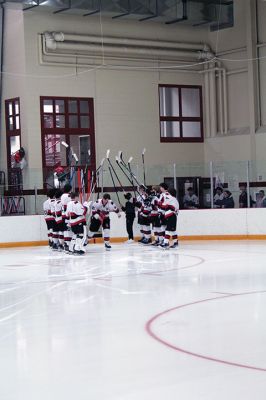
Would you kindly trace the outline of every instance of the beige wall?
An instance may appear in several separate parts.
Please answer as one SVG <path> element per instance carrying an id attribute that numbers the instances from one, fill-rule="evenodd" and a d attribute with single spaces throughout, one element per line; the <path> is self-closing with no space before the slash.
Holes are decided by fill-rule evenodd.
<path id="1" fill-rule="evenodd" d="M 250 0 L 235 0 L 235 24 L 233 28 L 211 33 L 205 28 L 186 28 L 180 25 L 167 26 L 160 23 L 151 22 L 141 24 L 133 21 L 104 19 L 102 27 L 98 16 L 87 18 L 64 14 L 56 15 L 31 11 L 24 14 L 17 10 L 9 10 L 7 14 L 5 43 L 5 70 L 27 75 L 25 76 L 4 76 L 3 99 L 17 96 L 21 96 L 22 136 L 22 144 L 27 148 L 29 167 L 33 171 L 29 177 L 29 185 L 40 185 L 42 164 L 41 155 L 40 115 L 39 96 L 62 96 L 93 97 L 95 106 L 96 154 L 98 163 L 110 147 L 112 154 L 122 149 L 127 155 L 133 155 L 138 163 L 142 148 L 147 147 L 146 159 L 148 164 L 187 163 L 193 162 L 202 163 L 214 160 L 245 160 L 254 158 L 253 146 L 257 158 L 263 159 L 266 142 L 266 133 L 254 134 L 251 127 L 252 109 L 250 92 L 251 84 L 250 65 L 245 61 L 235 63 L 232 59 L 246 59 L 249 55 L 248 42 L 247 5 Z M 39 65 L 38 34 L 48 31 L 61 31 L 69 33 L 92 34 L 101 35 L 101 28 L 104 35 L 113 35 L 125 37 L 147 38 L 164 40 L 209 43 L 212 49 L 217 50 L 223 60 L 221 65 L 227 70 L 228 134 L 221 136 L 218 131 L 213 133 L 213 137 L 205 139 L 205 144 L 160 143 L 158 105 L 158 83 L 186 84 L 199 84 L 204 86 L 204 75 L 172 71 L 167 72 L 114 69 L 99 68 L 88 71 L 69 67 Z M 259 2 L 259 32 L 260 41 L 266 40 L 266 29 L 264 25 L 266 14 L 266 3 Z M 262 121 L 266 120 L 266 98 L 264 94 L 266 86 L 264 70 L 266 63 L 261 62 Z M 1 169 L 5 164 L 5 127 L 2 121 L 1 150 Z M 239 49 L 230 55 L 226 53 L 235 49 Z M 237 73 L 231 74 L 236 70 L 242 70 Z M 218 81 L 215 87 L 218 91 Z"/>
<path id="2" fill-rule="evenodd" d="M 25 51 L 24 28 L 24 24 L 23 15 L 17 5 L 9 5 L 6 9 L 4 39 L 6 44 L 4 49 L 3 64 L 3 70 L 7 72 L 3 74 L 2 87 L 2 117 L 1 124 L 0 147 L 0 170 L 6 170 L 6 135 L 5 112 L 5 105 L 4 100 L 11 98 L 20 97 L 21 103 L 21 113 L 26 116 L 26 101 L 25 78 Z M 23 131 L 27 131 L 27 119 L 22 118 L 21 123 Z M 27 138 L 25 134 L 22 140 L 22 145 L 27 145 Z"/>
<path id="3" fill-rule="evenodd" d="M 98 163 L 110 147 L 112 156 L 122 149 L 127 155 L 133 155 L 137 163 L 144 147 L 148 148 L 146 160 L 148 164 L 176 162 L 203 162 L 204 154 L 204 146 L 200 144 L 160 144 L 159 120 L 158 83 L 188 84 L 203 84 L 203 78 L 200 74 L 146 72 L 137 70 L 110 70 L 102 68 L 89 71 L 79 69 L 77 75 L 74 68 L 51 66 L 40 66 L 38 58 L 38 33 L 46 31 L 61 31 L 66 32 L 100 34 L 99 18 L 86 19 L 79 17 L 62 15 L 58 16 L 43 14 L 29 12 L 24 14 L 24 24 L 26 51 L 27 91 L 27 112 L 24 118 L 28 119 L 28 130 L 24 134 L 32 139 L 28 141 L 29 167 L 35 169 L 30 181 L 37 184 L 41 175 L 41 152 L 39 96 L 62 96 L 93 97 L 95 109 L 96 155 Z M 206 30 L 198 30 L 196 36 L 191 30 L 186 28 L 168 27 L 158 23 L 138 24 L 136 30 L 136 22 L 124 21 L 114 22 L 108 19 L 103 21 L 103 30 L 105 35 L 112 35 L 156 39 L 175 40 L 178 31 L 178 41 L 206 42 L 207 36 Z"/>

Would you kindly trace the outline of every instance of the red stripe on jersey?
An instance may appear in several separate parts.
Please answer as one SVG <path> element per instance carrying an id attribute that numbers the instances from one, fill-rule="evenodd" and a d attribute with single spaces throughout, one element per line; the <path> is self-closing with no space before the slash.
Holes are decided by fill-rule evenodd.
<path id="1" fill-rule="evenodd" d="M 72 223 L 71 221 L 70 225 L 72 226 L 75 226 L 80 224 L 84 222 L 85 224 L 86 222 L 86 220 L 84 219 L 80 220 L 77 220 L 79 221 Z"/>
<path id="2" fill-rule="evenodd" d="M 176 213 L 172 212 L 169 214 L 165 215 L 165 217 L 166 219 L 173 215 L 176 215 L 174 214 Z"/>

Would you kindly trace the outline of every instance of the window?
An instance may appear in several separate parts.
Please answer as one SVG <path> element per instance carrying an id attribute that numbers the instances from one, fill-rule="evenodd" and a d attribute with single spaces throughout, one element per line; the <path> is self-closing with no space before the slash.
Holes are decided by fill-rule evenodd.
<path id="1" fill-rule="evenodd" d="M 202 99 L 202 90 L 201 86 L 191 86 L 169 85 L 159 85 L 160 124 L 160 136 L 161 142 L 203 142 L 203 122 Z"/>
<path id="2" fill-rule="evenodd" d="M 52 175 L 55 167 L 59 165 L 66 168 L 73 164 L 71 158 L 71 154 L 75 153 L 79 160 L 77 165 L 83 167 L 87 166 L 91 170 L 95 169 L 95 142 L 94 121 L 93 98 L 78 98 L 46 97 L 41 97 L 41 116 L 42 138 L 44 177 L 46 183 L 49 181 L 48 177 Z M 69 146 L 67 147 L 63 144 L 65 143 Z"/>
<path id="3" fill-rule="evenodd" d="M 18 165 L 15 160 L 15 154 L 21 147 L 21 136 L 20 113 L 20 102 L 19 98 L 5 100 L 6 131 L 7 162 L 8 172 L 8 181 L 10 188 L 15 190 L 22 187 L 22 176 L 21 171 Z"/>

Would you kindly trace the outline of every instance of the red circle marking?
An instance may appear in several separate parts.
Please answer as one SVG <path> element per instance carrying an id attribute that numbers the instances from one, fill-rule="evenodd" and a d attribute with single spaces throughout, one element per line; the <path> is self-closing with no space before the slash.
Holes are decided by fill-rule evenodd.
<path id="1" fill-rule="evenodd" d="M 147 333 L 154 339 L 160 343 L 176 351 L 192 356 L 202 359 L 228 365 L 254 370 L 266 372 L 266 368 L 262 368 L 245 364 L 241 364 L 236 362 L 232 362 L 212 357 L 189 351 L 185 349 L 174 345 L 161 338 L 153 332 L 152 327 L 153 323 L 161 317 L 171 312 L 182 308 L 191 306 L 202 303 L 231 297 L 248 295 L 261 293 L 265 293 L 266 291 L 253 291 L 255 292 L 250 292 L 234 294 L 228 294 L 228 295 L 211 298 L 209 298 L 202 300 L 181 305 L 164 311 L 154 316 L 146 323 L 145 328 Z"/>

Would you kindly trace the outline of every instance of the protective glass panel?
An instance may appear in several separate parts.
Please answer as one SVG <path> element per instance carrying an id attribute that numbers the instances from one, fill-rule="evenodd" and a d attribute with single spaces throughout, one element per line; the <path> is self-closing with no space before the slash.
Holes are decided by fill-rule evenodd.
<path id="1" fill-rule="evenodd" d="M 181 92 L 182 104 L 182 116 L 185 117 L 200 117 L 200 90 L 196 88 L 182 88 Z"/>
<path id="2" fill-rule="evenodd" d="M 179 89 L 174 87 L 161 87 L 159 88 L 160 106 L 160 116 L 173 116 L 178 117 L 179 115 Z"/>
<path id="3" fill-rule="evenodd" d="M 200 138 L 201 136 L 201 123 L 199 122 L 183 122 L 183 137 L 186 138 Z"/>
<path id="4" fill-rule="evenodd" d="M 161 121 L 161 137 L 169 138 L 180 137 L 180 126 L 179 122 L 173 121 Z"/>
<path id="5" fill-rule="evenodd" d="M 65 143 L 65 135 L 45 135 L 45 162 L 46 166 L 65 165 L 67 165 L 66 149 L 62 144 L 63 140 Z"/>

